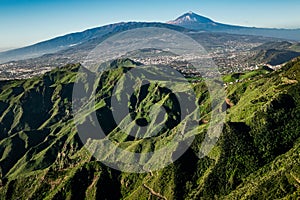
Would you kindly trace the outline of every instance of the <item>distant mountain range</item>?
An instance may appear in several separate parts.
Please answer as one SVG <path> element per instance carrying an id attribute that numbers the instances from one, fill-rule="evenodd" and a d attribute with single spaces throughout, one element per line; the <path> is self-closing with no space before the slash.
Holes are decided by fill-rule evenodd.
<path id="1" fill-rule="evenodd" d="M 169 65 L 160 65 L 156 68 L 143 68 L 140 63 L 128 58 L 112 60 L 101 73 L 95 73 L 78 63 L 61 66 L 64 62 L 77 62 L 99 43 L 112 35 L 125 30 L 144 27 L 165 27 L 182 32 L 203 43 L 206 49 L 214 49 L 221 63 L 223 64 L 238 52 L 247 53 L 257 52 L 257 58 L 282 60 L 280 55 L 293 52 L 300 52 L 300 43 L 280 40 L 258 36 L 231 34 L 217 31 L 193 30 L 171 24 L 130 22 L 110 25 L 64 36 L 27 47 L 0 54 L 1 59 L 18 59 L 35 56 L 41 57 L 0 65 L 0 75 L 12 72 L 12 80 L 0 80 L 0 200 L 28 199 L 33 200 L 80 199 L 128 199 L 132 200 L 147 199 L 180 199 L 184 200 L 215 199 L 299 199 L 300 191 L 300 58 L 294 59 L 275 71 L 265 66 L 246 72 L 228 74 L 222 77 L 225 84 L 223 98 L 213 98 L 223 84 L 221 80 L 195 76 L 186 78 L 191 84 L 192 97 L 188 94 L 189 90 L 181 77 L 170 84 L 174 73 L 161 73 L 168 70 Z M 15 79 L 16 70 L 42 72 L 42 66 L 49 65 L 56 68 L 30 78 Z M 199 16 L 191 17 L 191 12 L 177 22 L 213 25 L 213 20 Z M 128 170 L 135 169 L 148 171 L 148 173 L 130 173 L 109 168 L 114 164 L 114 168 L 126 166 Z M 154 51 L 158 49 L 144 49 L 130 52 L 132 56 Z M 173 162 L 164 168 L 151 171 L 152 167 L 160 166 L 161 161 Z M 136 125 L 146 127 L 146 134 Z M 184 151 L 187 146 L 186 151 L 176 160 L 178 153 Z M 219 122 L 223 112 L 224 124 Z M 124 116 L 120 105 L 127 110 Z M 133 73 L 137 68 L 140 72 L 137 76 Z M 80 87 L 80 95 L 73 94 Z M 107 142 L 113 144 L 108 149 Z M 260 55 L 259 52 L 272 52 Z M 131 84 L 134 77 L 134 89 Z M 218 136 L 217 130 L 223 131 Z M 120 121 L 115 119 L 117 113 Z M 136 137 L 130 134 L 135 132 Z M 163 76 L 161 80 L 156 79 Z M 166 148 L 168 153 L 164 154 Z"/>
<path id="2" fill-rule="evenodd" d="M 103 40 L 103 38 L 109 37 L 111 35 L 120 32 L 136 28 L 149 27 L 162 27 L 171 29 L 179 31 L 183 31 L 186 29 L 181 27 L 162 23 L 154 23 L 134 22 L 130 22 L 126 23 L 122 22 L 123 23 L 118 23 L 104 26 L 86 30 L 82 32 L 73 33 L 62 36 L 22 48 L 12 50 L 3 52 L 0 52 L 0 63 L 1 63 L 39 57 L 46 54 L 50 54 L 58 52 L 67 49 L 76 47 L 89 41 L 95 41 L 95 42 Z"/>
<path id="3" fill-rule="evenodd" d="M 267 28 L 263 28 L 247 27 L 231 25 L 219 23 L 214 21 L 210 19 L 191 12 L 184 14 L 176 19 L 177 20 L 166 22 L 170 24 L 181 26 L 190 29 L 213 32 L 221 32 L 234 34 L 238 34 L 253 35 L 271 37 L 280 38 L 290 40 L 300 40 L 300 29 L 283 29 Z"/>
<path id="4" fill-rule="evenodd" d="M 4 52 L 0 52 L 0 63 L 5 63 L 5 62 L 22 60 L 32 58 L 36 58 L 46 54 L 51 54 L 59 52 L 63 50 L 72 50 L 79 48 L 86 47 L 86 43 L 91 47 L 91 43 L 101 42 L 104 39 L 116 33 L 127 30 L 144 27 L 161 27 L 168 28 L 182 32 L 205 33 L 232 34 L 245 35 L 269 37 L 279 38 L 287 40 L 300 40 L 300 29 L 279 29 L 259 28 L 236 26 L 218 23 L 208 18 L 196 14 L 192 12 L 189 12 L 172 21 L 165 23 L 150 23 L 138 22 L 118 23 L 104 26 L 87 30 L 82 32 L 72 33 L 29 46 Z"/>

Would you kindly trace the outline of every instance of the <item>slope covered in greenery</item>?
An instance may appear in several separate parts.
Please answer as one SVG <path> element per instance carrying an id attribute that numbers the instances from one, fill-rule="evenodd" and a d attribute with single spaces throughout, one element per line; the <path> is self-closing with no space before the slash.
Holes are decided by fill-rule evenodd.
<path id="1" fill-rule="evenodd" d="M 201 159 L 196 156 L 208 127 L 207 123 L 210 119 L 211 105 L 206 86 L 202 81 L 193 85 L 203 118 L 196 130 L 196 137 L 190 148 L 174 163 L 159 171 L 138 174 L 121 172 L 110 168 L 99 162 L 85 149 L 77 133 L 72 114 L 72 91 L 79 65 L 71 65 L 51 71 L 42 76 L 26 80 L 0 82 L 0 199 L 7 199 L 276 199 L 280 198 L 297 199 L 300 192 L 300 153 L 299 148 L 300 124 L 300 60 L 289 63 L 280 70 L 256 76 L 228 86 L 227 91 L 227 116 L 222 135 L 217 144 L 209 154 Z M 182 126 L 178 116 L 176 100 L 172 97 L 171 92 L 151 83 L 136 91 L 131 100 L 131 117 L 137 120 L 143 119 L 142 123 L 148 123 L 147 117 L 135 112 L 135 110 L 149 111 L 152 104 L 159 102 L 168 112 L 167 125 L 159 135 L 151 139 L 136 139 L 122 134 L 111 117 L 112 109 L 110 103 L 113 88 L 124 72 L 136 67 L 136 63 L 126 60 L 112 63 L 112 69 L 102 73 L 96 96 L 97 117 L 103 124 L 105 134 L 123 148 L 136 152 L 149 152 L 159 147 L 172 136 L 173 130 Z"/>
<path id="2" fill-rule="evenodd" d="M 267 49 L 269 50 L 262 50 L 257 53 L 251 60 L 256 62 L 259 63 L 263 63 L 273 65 L 273 66 L 282 64 L 287 62 L 299 56 L 300 54 L 299 52 L 287 50 Z"/>
<path id="3" fill-rule="evenodd" d="M 235 73 L 229 74 L 223 76 L 223 81 L 226 83 L 241 81 L 247 79 L 251 79 L 253 77 L 259 77 L 257 76 L 267 74 L 273 71 L 274 70 L 266 66 L 262 66 L 255 70 L 248 72 Z"/>
<path id="4" fill-rule="evenodd" d="M 248 60 L 251 62 L 254 62 L 259 64 L 263 63 L 266 64 L 275 65 L 279 65 L 287 62 L 299 56 L 300 54 L 300 47 L 299 49 L 300 44 L 295 42 L 293 43 L 285 41 L 282 41 L 278 42 L 268 42 L 261 45 L 252 49 L 252 51 L 256 52 L 254 56 Z"/>

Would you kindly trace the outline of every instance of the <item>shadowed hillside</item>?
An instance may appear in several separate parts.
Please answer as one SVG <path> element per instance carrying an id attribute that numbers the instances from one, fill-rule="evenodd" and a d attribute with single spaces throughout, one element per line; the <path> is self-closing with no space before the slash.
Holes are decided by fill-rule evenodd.
<path id="1" fill-rule="evenodd" d="M 208 155 L 200 159 L 196 155 L 207 131 L 211 114 L 211 104 L 206 85 L 200 80 L 193 85 L 202 117 L 196 131 L 196 136 L 190 148 L 174 163 L 161 170 L 142 174 L 126 173 L 114 170 L 97 161 L 83 146 L 74 123 L 72 113 L 72 91 L 80 65 L 70 65 L 56 69 L 41 76 L 25 80 L 9 81 L 0 82 L 0 199 L 276 199 L 280 198 L 295 199 L 300 195 L 300 142 L 299 138 L 300 134 L 300 59 L 289 63 L 280 70 L 267 73 L 252 74 L 250 79 L 227 86 L 227 100 L 231 105 L 227 107 L 227 115 L 222 135 L 217 144 Z M 111 63 L 111 69 L 102 73 L 97 88 L 95 109 L 98 119 L 103 126 L 107 137 L 123 148 L 135 152 L 150 152 L 165 145 L 176 129 L 183 126 L 178 113 L 178 105 L 171 91 L 160 87 L 152 83 L 143 86 L 131 96 L 129 105 L 130 117 L 142 125 L 150 123 L 147 114 L 153 104 L 158 103 L 164 107 L 168 114 L 167 123 L 157 137 L 142 139 L 131 137 L 123 133 L 113 121 L 112 114 L 111 98 L 114 87 L 123 74 L 138 66 L 128 60 Z M 86 76 L 94 76 L 89 71 Z M 174 87 L 186 90 L 178 85 Z"/>

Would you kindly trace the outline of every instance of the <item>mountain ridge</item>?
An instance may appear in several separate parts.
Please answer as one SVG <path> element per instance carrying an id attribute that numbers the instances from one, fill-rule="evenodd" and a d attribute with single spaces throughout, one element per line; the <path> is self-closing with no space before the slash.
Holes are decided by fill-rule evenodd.
<path id="1" fill-rule="evenodd" d="M 15 61 L 39 57 L 46 54 L 56 53 L 62 50 L 65 50 L 78 45 L 95 38 L 100 38 L 108 34 L 120 31 L 119 29 L 127 30 L 131 25 L 135 29 L 139 23 L 142 27 L 146 24 L 158 24 L 162 27 L 169 28 L 180 31 L 192 31 L 204 32 L 202 31 L 244 35 L 248 35 L 278 38 L 292 40 L 300 40 L 300 29 L 277 29 L 263 28 L 247 27 L 223 24 L 197 14 L 192 12 L 190 12 L 182 15 L 175 20 L 166 23 L 158 22 L 121 22 L 88 29 L 83 31 L 67 34 L 44 41 L 28 46 L 7 51 L 0 52 L 0 63 L 5 63 L 11 61 Z"/>
<path id="2" fill-rule="evenodd" d="M 167 22 L 167 23 L 176 25 L 191 29 L 200 30 L 205 31 L 220 32 L 235 34 L 256 35 L 261 36 L 265 36 L 285 39 L 294 40 L 300 40 L 300 28 L 296 29 L 273 28 L 261 28 L 244 26 L 236 25 L 232 25 L 216 22 L 206 17 L 204 17 L 193 12 L 189 12 L 182 15 L 176 19 L 172 21 Z"/>
<path id="3" fill-rule="evenodd" d="M 82 146 L 75 127 L 71 112 L 72 87 L 80 65 L 70 65 L 56 69 L 41 76 L 26 80 L 0 81 L 0 115 L 1 119 L 0 128 L 1 132 L 0 150 L 1 154 L 0 163 L 0 199 L 146 199 L 156 199 L 155 193 L 168 199 L 271 199 L 290 198 L 295 199 L 300 192 L 298 178 L 300 174 L 299 161 L 300 143 L 299 138 L 300 100 L 299 96 L 300 66 L 300 59 L 289 63 L 280 70 L 239 82 L 228 86 L 227 91 L 232 106 L 227 108 L 227 118 L 223 133 L 216 146 L 206 157 L 199 159 L 195 154 L 199 149 L 206 133 L 207 127 L 206 123 L 200 125 L 194 142 L 182 157 L 172 164 L 161 170 L 143 174 L 125 173 L 108 168 L 89 154 Z M 133 68 L 127 64 L 120 61 L 115 63 L 112 70 L 102 73 L 99 83 L 103 86 L 96 94 L 97 103 L 95 107 L 99 121 L 110 128 L 107 134 L 110 140 L 126 144 L 121 148 L 145 152 L 152 151 L 161 144 L 156 142 L 167 140 L 167 132 L 161 134 L 166 137 L 154 137 L 150 145 L 147 140 L 131 139 L 119 130 L 115 129 L 108 114 L 113 108 L 110 103 L 110 93 L 126 69 Z M 162 97 L 159 88 L 154 85 L 149 85 L 146 96 L 138 101 L 132 101 L 132 105 L 138 109 L 142 108 L 148 108 L 151 99 L 159 98 L 168 107 L 173 107 L 175 103 Z M 210 101 L 206 86 L 202 81 L 194 85 L 204 118 L 209 121 Z M 144 90 L 140 90 L 134 97 L 141 97 Z"/>
<path id="4" fill-rule="evenodd" d="M 22 60 L 39 57 L 43 55 L 48 54 L 59 52 L 59 51 L 68 49 L 75 46 L 97 38 L 101 38 L 111 34 L 120 32 L 121 31 L 129 30 L 135 28 L 151 26 L 163 27 L 172 29 L 184 32 L 185 28 L 173 25 L 157 22 L 121 22 L 119 23 L 111 24 L 94 28 L 89 29 L 79 32 L 71 33 L 51 39 L 37 43 L 32 45 L 20 48 L 2 52 L 0 52 L 0 63 L 5 63 L 5 62 Z"/>

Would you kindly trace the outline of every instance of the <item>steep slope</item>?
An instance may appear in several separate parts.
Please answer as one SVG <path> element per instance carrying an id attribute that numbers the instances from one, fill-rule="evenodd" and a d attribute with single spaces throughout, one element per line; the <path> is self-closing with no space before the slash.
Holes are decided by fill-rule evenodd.
<path id="1" fill-rule="evenodd" d="M 221 138 L 209 155 L 201 159 L 196 156 L 208 126 L 205 121 L 210 120 L 210 101 L 206 86 L 201 81 L 193 86 L 196 92 L 203 119 L 198 128 L 195 140 L 183 156 L 174 163 L 161 170 L 142 174 L 124 173 L 109 168 L 97 161 L 83 148 L 75 127 L 71 113 L 72 89 L 79 65 L 70 65 L 50 72 L 42 76 L 26 80 L 1 82 L 0 99 L 1 132 L 0 149 L 1 184 L 0 191 L 0 199 L 214 199 L 251 199 L 298 198 L 300 170 L 299 172 L 300 102 L 300 59 L 288 64 L 281 70 L 246 79 L 227 88 L 229 106 L 227 110 L 227 118 Z M 96 100 L 105 99 L 96 103 L 98 120 L 103 122 L 107 136 L 133 151 L 140 152 L 148 152 L 162 144 L 174 128 L 181 126 L 176 113 L 176 101 L 170 97 L 170 92 L 150 84 L 136 93 L 131 104 L 135 109 L 147 111 L 153 103 L 159 101 L 168 109 L 171 117 L 167 129 L 150 142 L 145 139 L 140 140 L 123 135 L 116 127 L 111 118 L 110 98 L 112 89 L 123 73 L 138 66 L 129 60 L 113 62 L 112 69 L 101 74 Z"/>
<path id="2" fill-rule="evenodd" d="M 200 29 L 200 25 L 203 30 L 216 26 L 217 26 L 217 24 L 209 18 L 198 15 L 192 12 L 191 12 L 184 14 L 173 21 L 170 21 L 166 23 L 171 24 L 187 27 L 188 27 L 192 29 Z"/>
<path id="3" fill-rule="evenodd" d="M 255 53 L 255 55 L 249 59 L 249 62 L 259 64 L 263 63 L 265 64 L 269 64 L 274 66 L 283 64 L 299 56 L 300 56 L 300 52 L 299 43 L 283 41 L 279 41 L 281 42 L 268 42 L 261 45 L 252 49 Z"/>
<path id="4" fill-rule="evenodd" d="M 269 64 L 273 66 L 280 65 L 285 63 L 295 58 L 300 56 L 300 52 L 298 52 L 287 50 L 267 49 L 269 50 L 263 50 L 259 51 L 256 55 L 251 58 L 250 57 L 251 62 Z"/>

